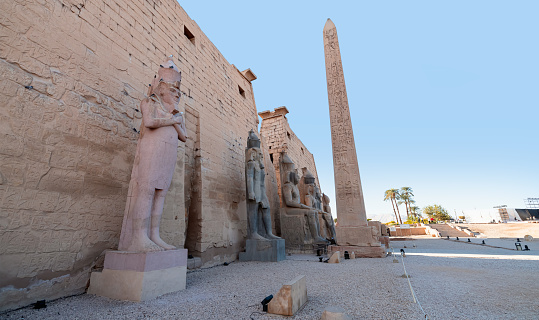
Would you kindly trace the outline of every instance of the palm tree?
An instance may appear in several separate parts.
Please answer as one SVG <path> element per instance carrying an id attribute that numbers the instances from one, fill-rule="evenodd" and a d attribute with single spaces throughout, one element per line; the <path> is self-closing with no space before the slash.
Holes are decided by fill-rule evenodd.
<path id="1" fill-rule="evenodd" d="M 409 211 L 410 205 L 410 201 L 413 201 L 412 198 L 414 196 L 413 191 L 411 187 L 402 187 L 400 190 L 399 195 L 400 193 L 401 204 L 404 203 L 406 207 L 407 215 L 408 219 L 409 218 L 410 210 Z"/>
<path id="2" fill-rule="evenodd" d="M 410 209 L 411 213 L 413 214 L 415 218 L 421 217 L 421 214 L 419 213 L 420 209 L 418 206 L 411 206 Z M 415 203 L 414 199 L 413 201 L 412 199 L 413 203 L 414 205 Z M 411 203 L 412 205 L 412 202 Z"/>
<path id="3" fill-rule="evenodd" d="M 409 212 L 407 202 L 407 196 L 405 195 L 400 194 L 399 198 L 398 196 L 399 201 L 397 203 L 398 206 L 405 204 L 406 211 L 407 217 L 408 220 L 409 218 Z"/>
<path id="4" fill-rule="evenodd" d="M 416 217 L 416 213 L 412 210 L 412 208 L 416 203 L 416 201 L 412 199 L 409 199 L 408 202 L 408 206 L 410 213 L 411 216 Z"/>
<path id="5" fill-rule="evenodd" d="M 396 222 L 402 224 L 402 219 L 400 219 L 400 214 L 398 210 L 397 200 L 400 196 L 399 191 L 398 189 L 390 189 L 385 191 L 385 194 L 384 201 L 386 201 L 390 200 L 392 204 L 392 207 L 394 211 L 396 218 Z"/>

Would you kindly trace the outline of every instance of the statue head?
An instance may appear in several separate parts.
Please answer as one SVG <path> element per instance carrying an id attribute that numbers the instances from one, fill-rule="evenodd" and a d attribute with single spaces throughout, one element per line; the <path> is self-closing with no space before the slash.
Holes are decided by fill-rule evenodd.
<path id="1" fill-rule="evenodd" d="M 307 194 L 308 194 L 314 197 L 315 193 L 314 186 L 313 184 L 306 184 Z"/>
<path id="2" fill-rule="evenodd" d="M 315 178 L 313 174 L 308 170 L 305 170 L 304 176 L 303 176 L 305 184 L 314 184 L 315 180 Z"/>
<path id="3" fill-rule="evenodd" d="M 314 185 L 314 191 L 316 198 L 320 200 L 322 195 L 321 195 L 319 187 L 315 184 Z"/>
<path id="4" fill-rule="evenodd" d="M 330 203 L 330 199 L 329 196 L 328 196 L 325 194 L 321 195 L 323 196 L 322 199 L 323 199 L 323 203 L 327 205 Z"/>
<path id="5" fill-rule="evenodd" d="M 161 65 L 157 75 L 152 82 L 149 92 L 149 95 L 155 94 L 159 96 L 162 101 L 168 104 L 176 104 L 179 102 L 181 94 L 180 89 L 181 77 L 181 73 L 176 66 L 173 61 L 172 56 L 169 56 L 166 62 Z"/>
<path id="6" fill-rule="evenodd" d="M 294 170 L 289 172 L 289 182 L 290 182 L 296 185 L 299 183 L 299 174 Z"/>
<path id="7" fill-rule="evenodd" d="M 249 132 L 249 135 L 247 141 L 247 148 L 260 148 L 261 143 L 260 140 L 255 133 L 253 129 L 252 128 Z"/>
<path id="8" fill-rule="evenodd" d="M 291 182 L 293 181 L 292 176 L 292 174 L 295 170 L 295 166 L 293 162 L 286 152 L 282 152 L 281 155 L 280 159 L 281 167 L 283 171 L 285 174 L 284 176 L 287 181 L 284 182 Z M 298 180 L 299 182 L 299 177 Z"/>
<path id="9" fill-rule="evenodd" d="M 257 161 L 258 157 L 258 150 L 254 148 L 250 148 L 246 150 L 246 160 L 249 161 Z"/>

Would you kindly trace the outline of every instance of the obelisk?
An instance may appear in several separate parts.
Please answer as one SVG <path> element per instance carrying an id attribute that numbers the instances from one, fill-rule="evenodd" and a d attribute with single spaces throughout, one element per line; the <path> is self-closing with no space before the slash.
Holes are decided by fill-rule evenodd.
<path id="1" fill-rule="evenodd" d="M 339 246 L 350 246 L 359 247 L 354 252 L 360 256 L 380 256 L 380 242 L 372 227 L 368 225 L 360 178 L 359 170 L 345 83 L 336 27 L 332 21 L 328 19 L 323 30 L 324 38 L 324 46 L 331 129 L 337 207 L 338 223 L 336 229 Z"/>

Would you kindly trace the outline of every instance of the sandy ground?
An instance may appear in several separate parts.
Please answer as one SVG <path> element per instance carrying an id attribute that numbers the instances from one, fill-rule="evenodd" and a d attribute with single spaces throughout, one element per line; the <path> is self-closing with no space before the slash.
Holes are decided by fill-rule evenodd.
<path id="1" fill-rule="evenodd" d="M 324 309 L 329 306 L 341 307 L 352 319 L 425 319 L 424 315 L 418 304 L 414 304 L 399 254 L 397 263 L 393 263 L 393 258 L 345 260 L 342 264 L 319 263 L 317 257 L 306 255 L 292 255 L 285 261 L 274 263 L 248 262 L 235 262 L 229 265 L 187 272 L 187 290 L 165 295 L 151 301 L 140 303 L 118 301 L 86 294 L 49 302 L 47 308 L 38 310 L 26 308 L 0 315 L 2 319 L 286 319 L 283 317 L 261 313 L 260 301 L 265 297 L 278 291 L 282 284 L 301 274 L 307 275 L 308 303 L 292 319 L 319 319 Z M 526 252 L 489 247 L 426 237 L 416 237 L 408 241 L 395 241 L 391 243 L 397 252 L 406 245 L 404 262 L 419 302 L 430 319 L 539 319 L 539 250 Z"/>

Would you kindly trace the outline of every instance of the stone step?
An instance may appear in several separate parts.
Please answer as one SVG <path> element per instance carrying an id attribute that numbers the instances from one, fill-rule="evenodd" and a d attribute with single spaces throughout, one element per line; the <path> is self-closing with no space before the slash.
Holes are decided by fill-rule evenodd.
<path id="1" fill-rule="evenodd" d="M 470 235 L 462 231 L 457 230 L 445 224 L 429 224 L 429 227 L 435 229 L 439 232 L 441 237 L 447 237 L 447 236 L 451 237 L 455 237 L 466 238 L 471 237 Z"/>

